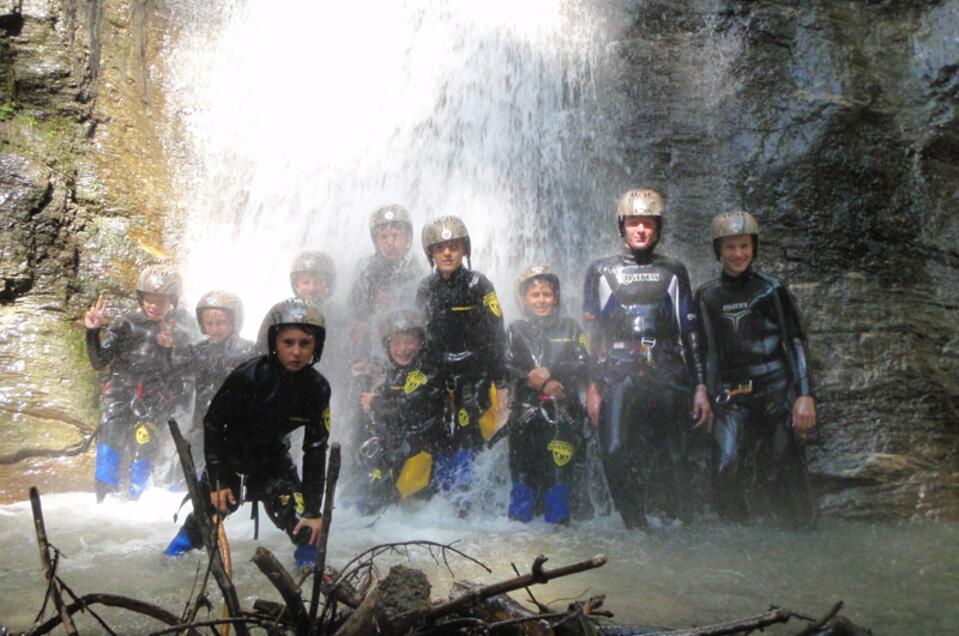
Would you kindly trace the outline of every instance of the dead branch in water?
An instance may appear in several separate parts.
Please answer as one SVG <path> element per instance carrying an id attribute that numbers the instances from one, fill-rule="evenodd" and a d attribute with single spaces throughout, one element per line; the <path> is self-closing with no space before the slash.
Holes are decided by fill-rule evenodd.
<path id="1" fill-rule="evenodd" d="M 181 464 L 186 484 L 193 507 L 193 514 L 200 528 L 204 545 L 207 549 L 208 557 L 212 562 L 212 573 L 223 594 L 225 604 L 233 618 L 241 616 L 241 610 L 238 597 L 229 575 L 226 571 L 223 556 L 218 548 L 217 528 L 207 512 L 209 497 L 208 493 L 202 492 L 196 477 L 197 473 L 190 449 L 190 445 L 181 434 L 178 424 L 173 418 L 168 423 Z M 237 636 L 248 636 L 249 633 L 244 623 L 236 623 Z"/>
<path id="2" fill-rule="evenodd" d="M 333 443 L 330 448 L 330 453 L 325 488 L 322 519 L 320 533 L 318 539 L 316 560 L 313 568 L 314 576 L 309 612 L 309 621 L 312 622 L 316 619 L 319 597 L 325 569 L 327 554 L 327 546 L 332 517 L 335 488 L 339 475 L 341 459 L 339 443 Z M 332 603 L 331 596 L 327 596 L 327 604 Z M 314 626 L 314 632 L 319 626 Z"/>
<path id="3" fill-rule="evenodd" d="M 76 601 L 65 607 L 65 611 L 70 615 L 96 604 L 125 609 L 151 618 L 170 626 L 180 626 L 180 618 L 174 614 L 160 607 L 141 601 L 123 596 L 111 594 L 92 593 L 82 596 Z M 61 615 L 50 619 L 29 632 L 29 636 L 41 636 L 48 633 L 62 623 Z M 190 636 L 199 636 L 195 631 L 189 630 Z"/>
<path id="4" fill-rule="evenodd" d="M 607 561 L 607 557 L 603 555 L 598 555 L 590 559 L 548 571 L 543 569 L 543 565 L 548 559 L 543 555 L 538 555 L 534 560 L 531 569 L 531 573 L 470 591 L 463 595 L 445 603 L 432 607 L 428 614 L 428 618 L 433 620 L 469 604 L 497 595 L 520 589 L 533 584 L 545 583 L 553 579 L 603 566 Z"/>
<path id="5" fill-rule="evenodd" d="M 35 531 L 45 578 L 48 584 L 44 605 L 47 598 L 51 597 L 58 612 L 67 634 L 76 635 L 77 630 L 63 601 L 60 584 L 55 572 L 51 557 L 51 547 L 48 542 L 38 489 L 32 486 L 29 492 L 34 522 Z"/>

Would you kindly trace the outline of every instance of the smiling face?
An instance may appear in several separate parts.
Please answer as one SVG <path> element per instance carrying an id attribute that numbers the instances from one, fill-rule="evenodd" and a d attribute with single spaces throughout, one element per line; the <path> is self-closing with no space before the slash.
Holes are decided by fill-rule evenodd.
<path id="1" fill-rule="evenodd" d="M 555 292 L 547 280 L 535 279 L 527 286 L 524 298 L 524 302 L 527 312 L 533 316 L 542 317 L 550 315 L 553 311 L 557 303 Z"/>
<path id="2" fill-rule="evenodd" d="M 233 332 L 233 321 L 230 313 L 224 310 L 211 308 L 202 311 L 201 331 L 214 343 L 220 343 L 227 339 Z"/>
<path id="3" fill-rule="evenodd" d="M 454 272 L 460 268 L 466 253 L 465 241 L 462 239 L 454 239 L 437 244 L 431 247 L 431 254 L 436 265 L 437 270 L 443 278 L 449 278 Z"/>
<path id="4" fill-rule="evenodd" d="M 325 300 L 329 292 L 329 281 L 327 277 L 318 275 L 308 272 L 297 274 L 294 290 L 296 296 L 304 300 L 318 304 Z"/>
<path id="5" fill-rule="evenodd" d="M 151 321 L 159 321 L 163 319 L 172 307 L 172 298 L 166 294 L 152 293 L 148 292 L 141 295 L 141 306 L 146 317 Z"/>
<path id="6" fill-rule="evenodd" d="M 397 261 L 403 257 L 409 251 L 411 240 L 410 232 L 402 225 L 398 224 L 389 224 L 377 228 L 374 233 L 374 242 L 379 253 L 386 259 L 390 261 Z"/>
<path id="7" fill-rule="evenodd" d="M 658 222 L 656 217 L 648 216 L 629 216 L 624 219 L 623 223 L 624 235 L 624 239 L 627 245 L 631 250 L 640 251 L 649 249 L 655 241 L 657 233 Z"/>
<path id="8" fill-rule="evenodd" d="M 421 347 L 421 340 L 419 334 L 415 331 L 404 331 L 393 334 L 389 339 L 388 344 L 388 351 L 391 359 L 397 366 L 404 367 L 411 363 L 419 352 Z"/>
<path id="9" fill-rule="evenodd" d="M 313 334 L 295 325 L 279 327 L 276 338 L 276 354 L 279 362 L 287 371 L 297 372 L 311 364 L 316 347 L 316 339 Z"/>
<path id="10" fill-rule="evenodd" d="M 751 235 L 738 235 L 721 238 L 719 255 L 723 268 L 727 275 L 737 277 L 747 270 L 753 261 L 753 241 Z"/>

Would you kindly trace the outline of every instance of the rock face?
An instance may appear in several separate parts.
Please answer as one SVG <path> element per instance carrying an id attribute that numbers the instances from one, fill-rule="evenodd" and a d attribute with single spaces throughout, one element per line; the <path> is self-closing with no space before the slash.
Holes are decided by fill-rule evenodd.
<path id="1" fill-rule="evenodd" d="M 599 117 L 618 144 L 612 156 L 596 157 L 596 213 L 583 213 L 582 228 L 606 226 L 610 204 L 624 188 L 643 183 L 664 190 L 671 206 L 663 250 L 686 260 L 697 283 L 717 274 L 706 238 L 709 218 L 718 211 L 740 206 L 754 213 L 762 224 L 761 269 L 786 280 L 799 299 L 811 341 L 821 427 L 808 445 L 810 464 L 823 496 L 824 513 L 834 516 L 959 519 L 959 135 L 959 1 L 843 2 L 625 0 L 602 4 L 611 23 L 628 25 L 606 48 L 611 54 L 593 69 Z M 0 461 L 9 476 L 40 457 L 79 451 L 95 424 L 95 380 L 83 359 L 76 318 L 99 290 L 128 303 L 134 269 L 164 255 L 161 235 L 169 182 L 164 149 L 160 46 L 176 27 L 151 3 L 129 0 L 27 0 L 0 5 L 0 255 L 2 337 L 0 341 Z M 578 233 L 584 249 L 601 249 L 589 243 L 592 230 Z"/>
<path id="2" fill-rule="evenodd" d="M 0 287 L 0 501 L 25 498 L 24 472 L 47 491 L 85 484 L 91 475 L 88 447 L 97 422 L 96 397 L 100 386 L 86 359 L 78 315 L 99 291 L 107 293 L 114 313 L 132 307 L 131 284 L 138 266 L 161 255 L 158 203 L 166 200 L 156 183 L 167 183 L 156 131 L 163 118 L 154 118 L 149 63 L 162 22 L 144 2 L 20 0 L 0 5 Z"/>
<path id="3" fill-rule="evenodd" d="M 809 445 L 809 461 L 823 493 L 824 513 L 852 517 L 959 518 L 959 284 L 959 120 L 955 117 L 959 92 L 959 2 L 846 3 L 824 2 L 635 2 L 615 17 L 632 25 L 616 45 L 618 61 L 603 73 L 616 102 L 636 109 L 607 115 L 626 124 L 622 137 L 622 186 L 646 182 L 667 192 L 671 208 L 665 251 L 685 257 L 695 281 L 703 282 L 719 273 L 706 241 L 709 218 L 718 211 L 743 207 L 756 215 L 762 227 L 760 268 L 787 281 L 797 295 L 811 340 L 821 427 Z"/>

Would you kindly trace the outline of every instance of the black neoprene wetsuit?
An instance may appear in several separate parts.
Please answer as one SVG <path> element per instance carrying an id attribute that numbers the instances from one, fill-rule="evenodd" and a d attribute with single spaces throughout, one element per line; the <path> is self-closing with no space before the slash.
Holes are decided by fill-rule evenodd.
<path id="1" fill-rule="evenodd" d="M 325 378 L 310 365 L 295 373 L 285 370 L 273 356 L 262 355 L 243 363 L 230 374 L 214 397 L 204 418 L 206 471 L 205 478 L 212 489 L 230 487 L 239 501 L 242 477 L 246 500 L 262 502 L 273 523 L 288 534 L 296 544 L 307 543 L 309 532 L 294 536 L 292 531 L 300 516 L 315 518 L 320 517 L 325 474 L 325 463 L 330 424 L 330 387 Z M 302 481 L 298 475 L 290 453 L 289 434 L 301 427 L 305 428 L 303 443 Z M 183 526 L 196 547 L 201 544 L 199 530 L 191 514 Z"/>
<path id="2" fill-rule="evenodd" d="M 86 329 L 87 354 L 95 370 L 109 369 L 109 378 L 102 394 L 95 475 L 98 496 L 119 488 L 121 468 L 129 464 L 130 481 L 129 490 L 132 496 L 138 496 L 147 485 L 156 456 L 160 452 L 167 419 L 183 396 L 184 391 L 178 355 L 187 351 L 187 333 L 178 326 L 175 332 L 173 348 L 162 348 L 156 340 L 161 328 L 161 322 L 149 320 L 141 310 L 116 318 L 101 340 L 100 329 Z"/>
<path id="3" fill-rule="evenodd" d="M 720 277 L 704 285 L 696 293 L 696 302 L 704 338 L 708 387 L 715 400 L 714 451 L 716 508 L 723 518 L 740 521 L 747 519 L 751 510 L 768 508 L 782 516 L 787 523 L 799 525 L 811 522 L 815 514 L 815 505 L 809 485 L 802 450 L 791 425 L 791 408 L 797 396 L 811 396 L 811 382 L 807 362 L 806 340 L 792 296 L 780 281 L 750 269 L 735 278 L 723 273 Z"/>
<path id="4" fill-rule="evenodd" d="M 422 280 L 417 291 L 416 305 L 425 315 L 426 353 L 430 366 L 438 370 L 445 388 L 451 393 L 447 398 L 445 419 L 448 449 L 451 453 L 463 448 L 478 448 L 482 443 L 478 419 L 491 405 L 489 394 L 490 384 L 504 379 L 505 333 L 501 309 L 492 283 L 481 273 L 461 267 L 446 280 L 436 272 Z"/>
<path id="5" fill-rule="evenodd" d="M 682 263 L 651 252 L 627 252 L 594 261 L 587 270 L 584 291 L 585 327 L 593 353 L 599 358 L 593 375 L 603 399 L 600 420 L 601 450 L 613 500 L 628 527 L 645 525 L 646 488 L 657 466 L 667 486 L 664 501 L 670 515 L 683 519 L 690 517 L 684 439 L 689 423 L 690 389 L 704 382 L 704 369 L 700 358 L 688 271 Z"/>
<path id="6" fill-rule="evenodd" d="M 203 448 L 195 443 L 203 440 L 203 419 L 215 394 L 232 371 L 242 363 L 256 356 L 255 346 L 253 342 L 243 339 L 234 333 L 218 344 L 208 339 L 190 346 L 187 367 L 194 377 L 195 396 L 193 426 L 190 432 L 190 439 L 194 449 L 200 452 Z"/>
<path id="7" fill-rule="evenodd" d="M 430 368 L 421 352 L 409 365 L 402 366 L 392 363 L 386 371 L 384 380 L 371 404 L 372 424 L 368 437 L 377 437 L 381 442 L 382 455 L 378 458 L 371 474 L 370 504 L 373 509 L 399 495 L 392 487 L 400 477 L 406 460 L 422 451 L 434 455 L 444 445 L 445 435 L 442 424 L 445 390 L 437 373 Z M 382 478 L 389 488 L 378 487 L 377 481 Z"/>
<path id="8" fill-rule="evenodd" d="M 554 315 L 512 321 L 507 332 L 509 347 L 508 367 L 515 381 L 508 426 L 510 471 L 513 483 L 509 509 L 510 517 L 527 522 L 541 512 L 547 522 L 562 523 L 569 520 L 571 491 L 578 486 L 574 482 L 574 469 L 580 458 L 586 414 L 579 396 L 588 379 L 589 356 L 585 337 L 579 325 L 573 318 Z M 563 384 L 564 398 L 556 400 L 528 386 L 528 373 L 539 366 L 548 369 L 551 379 Z"/>

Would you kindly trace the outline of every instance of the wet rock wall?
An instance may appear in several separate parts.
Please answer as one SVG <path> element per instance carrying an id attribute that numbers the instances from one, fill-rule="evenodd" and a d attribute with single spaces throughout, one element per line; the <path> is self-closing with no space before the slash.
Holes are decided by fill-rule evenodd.
<path id="1" fill-rule="evenodd" d="M 163 125 L 153 87 L 151 60 L 162 43 L 162 17 L 148 1 L 110 2 L 99 0 L 8 0 L 0 6 L 0 257 L 0 500 L 24 499 L 26 487 L 36 482 L 47 490 L 72 489 L 89 478 L 92 455 L 87 451 L 97 420 L 96 402 L 100 383 L 87 362 L 78 316 L 100 290 L 109 294 L 114 315 L 133 307 L 131 292 L 134 273 L 143 262 L 165 258 L 160 242 L 162 190 L 166 188 L 165 161 L 157 132 Z"/>
<path id="2" fill-rule="evenodd" d="M 755 213 L 763 228 L 760 251 L 761 269 L 787 280 L 798 298 L 811 342 L 821 428 L 808 444 L 809 459 L 827 516 L 959 519 L 959 167 L 959 122 L 955 116 L 959 91 L 959 9 L 958 2 L 694 2 L 686 4 L 650 1 L 627 4 L 613 17 L 629 24 L 626 36 L 612 44 L 618 54 L 604 73 L 610 104 L 623 104 L 609 118 L 622 122 L 620 168 L 611 171 L 617 192 L 631 183 L 650 183 L 668 193 L 671 209 L 665 250 L 686 258 L 694 281 L 703 282 L 719 273 L 706 239 L 709 218 L 718 211 L 740 207 Z"/>

